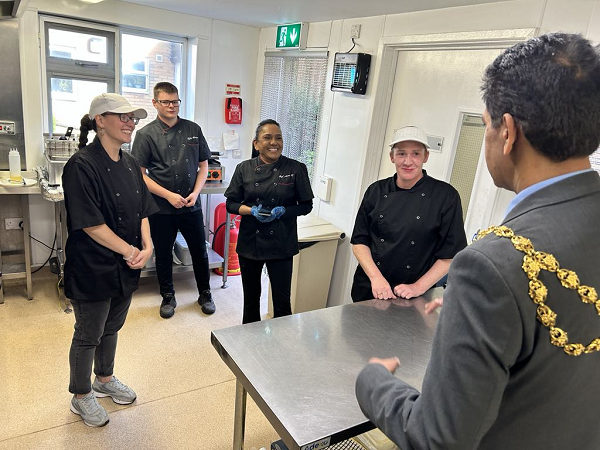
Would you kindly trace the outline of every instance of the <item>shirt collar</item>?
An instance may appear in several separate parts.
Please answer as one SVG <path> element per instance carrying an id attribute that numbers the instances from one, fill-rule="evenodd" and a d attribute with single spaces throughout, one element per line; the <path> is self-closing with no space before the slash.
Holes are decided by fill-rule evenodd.
<path id="1" fill-rule="evenodd" d="M 92 143 L 97 149 L 101 158 L 102 158 L 113 163 L 115 163 L 115 161 L 110 157 L 108 153 L 103 146 L 98 136 L 96 136 L 93 141 Z M 119 161 L 123 160 L 122 159 L 122 149 L 119 149 Z"/>
<path id="2" fill-rule="evenodd" d="M 422 169 L 423 174 L 422 178 L 417 181 L 414 186 L 409 189 L 405 189 L 397 186 L 397 174 L 396 172 L 393 176 L 393 190 L 396 191 L 411 191 L 415 189 L 421 185 L 425 180 L 428 176 L 426 170 Z"/>
<path id="3" fill-rule="evenodd" d="M 157 122 L 160 126 L 163 131 L 163 132 L 174 128 L 179 124 L 181 119 L 179 118 L 181 117 L 177 116 L 177 122 L 171 127 L 168 125 L 157 116 L 156 118 Z"/>
<path id="4" fill-rule="evenodd" d="M 516 206 L 526 198 L 536 192 L 546 187 L 556 183 L 560 181 L 571 177 L 577 175 L 587 172 L 593 171 L 593 169 L 589 168 L 591 169 L 586 169 L 568 173 L 544 180 L 532 185 L 525 189 L 515 196 L 509 204 L 505 213 L 505 219 L 515 206 Z"/>

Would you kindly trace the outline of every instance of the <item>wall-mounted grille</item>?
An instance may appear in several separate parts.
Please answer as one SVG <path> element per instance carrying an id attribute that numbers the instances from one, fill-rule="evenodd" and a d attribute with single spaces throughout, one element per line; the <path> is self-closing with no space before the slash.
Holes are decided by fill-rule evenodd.
<path id="1" fill-rule="evenodd" d="M 362 53 L 336 53 L 334 63 L 334 68 L 332 80 L 331 91 L 337 91 L 348 92 L 356 94 L 365 94 L 366 90 L 371 58 L 371 55 Z"/>

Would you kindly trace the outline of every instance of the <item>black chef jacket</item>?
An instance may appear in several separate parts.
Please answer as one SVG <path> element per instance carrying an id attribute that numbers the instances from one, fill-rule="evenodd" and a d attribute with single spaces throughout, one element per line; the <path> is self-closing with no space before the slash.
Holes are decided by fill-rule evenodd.
<path id="1" fill-rule="evenodd" d="M 370 248 L 374 262 L 392 288 L 399 284 L 412 284 L 422 277 L 438 259 L 451 259 L 467 245 L 462 216 L 461 202 L 458 192 L 449 184 L 432 178 L 423 170 L 424 176 L 410 189 L 399 188 L 396 184 L 397 175 L 374 183 L 367 189 L 357 215 L 351 240 L 351 244 L 362 244 Z M 370 281 L 360 264 L 356 270 L 352 292 L 352 299 L 362 300 L 360 292 L 372 297 Z"/>
<path id="2" fill-rule="evenodd" d="M 65 284 L 66 297 L 81 300 L 98 300 L 131 295 L 137 288 L 141 270 L 131 270 L 121 255 L 94 241 L 83 229 L 89 227 L 105 224 L 121 238 L 130 244 L 141 249 L 141 220 L 158 210 L 143 180 L 139 165 L 132 156 L 125 152 L 121 152 L 119 161 L 113 161 L 96 138 L 93 142 L 73 155 L 65 165 L 62 178 L 67 216 L 68 237 L 66 245 Z"/>
<path id="3" fill-rule="evenodd" d="M 250 207 L 262 204 L 264 210 L 270 210 L 277 205 L 287 207 L 283 216 L 268 223 L 261 223 L 254 216 L 242 215 L 236 251 L 239 255 L 256 260 L 265 260 L 289 258 L 298 253 L 297 216 L 310 213 L 311 205 L 299 213 L 297 208 L 298 202 L 310 201 L 314 197 L 311 187 L 306 166 L 302 163 L 282 155 L 274 164 L 265 164 L 257 157 L 240 163 L 236 168 L 229 186 L 224 195 L 227 199 L 227 211 L 236 215 L 243 204 Z"/>
<path id="4" fill-rule="evenodd" d="M 185 198 L 193 191 L 198 171 L 199 163 L 207 160 L 210 156 L 210 151 L 201 129 L 196 123 L 180 118 L 172 128 L 158 118 L 137 131 L 132 148 L 132 153 L 136 158 L 141 166 L 147 168 L 149 177 L 163 187 L 172 192 L 176 192 Z M 201 209 L 200 196 L 194 206 L 176 209 L 165 198 L 152 194 L 160 209 L 159 214 L 181 214 L 193 212 Z"/>

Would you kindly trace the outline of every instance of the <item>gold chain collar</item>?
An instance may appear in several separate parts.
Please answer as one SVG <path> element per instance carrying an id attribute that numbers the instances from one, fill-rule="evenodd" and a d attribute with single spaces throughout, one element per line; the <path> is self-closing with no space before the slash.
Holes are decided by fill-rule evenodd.
<path id="1" fill-rule="evenodd" d="M 569 355 L 578 356 L 583 353 L 587 354 L 600 351 L 600 338 L 596 338 L 586 346 L 580 343 L 569 343 L 567 332 L 555 326 L 557 315 L 552 309 L 545 304 L 548 292 L 547 287 L 538 279 L 539 271 L 544 270 L 555 273 L 564 288 L 576 290 L 582 302 L 595 305 L 596 312 L 600 316 L 600 302 L 595 288 L 589 286 L 581 285 L 577 274 L 573 271 L 561 267 L 553 255 L 535 250 L 529 239 L 514 234 L 513 230 L 505 226 L 492 226 L 477 234 L 476 240 L 489 234 L 493 234 L 510 239 L 515 249 L 524 253 L 522 268 L 529 279 L 529 295 L 537 307 L 537 318 L 545 327 L 549 329 L 550 341 L 553 345 L 560 347 Z"/>

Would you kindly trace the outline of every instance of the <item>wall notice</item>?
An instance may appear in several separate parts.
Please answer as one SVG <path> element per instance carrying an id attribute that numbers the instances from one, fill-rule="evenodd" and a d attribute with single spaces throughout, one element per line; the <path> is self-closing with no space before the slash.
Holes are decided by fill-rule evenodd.
<path id="1" fill-rule="evenodd" d="M 240 95 L 241 93 L 241 85 L 237 84 L 226 84 L 226 95 Z"/>

